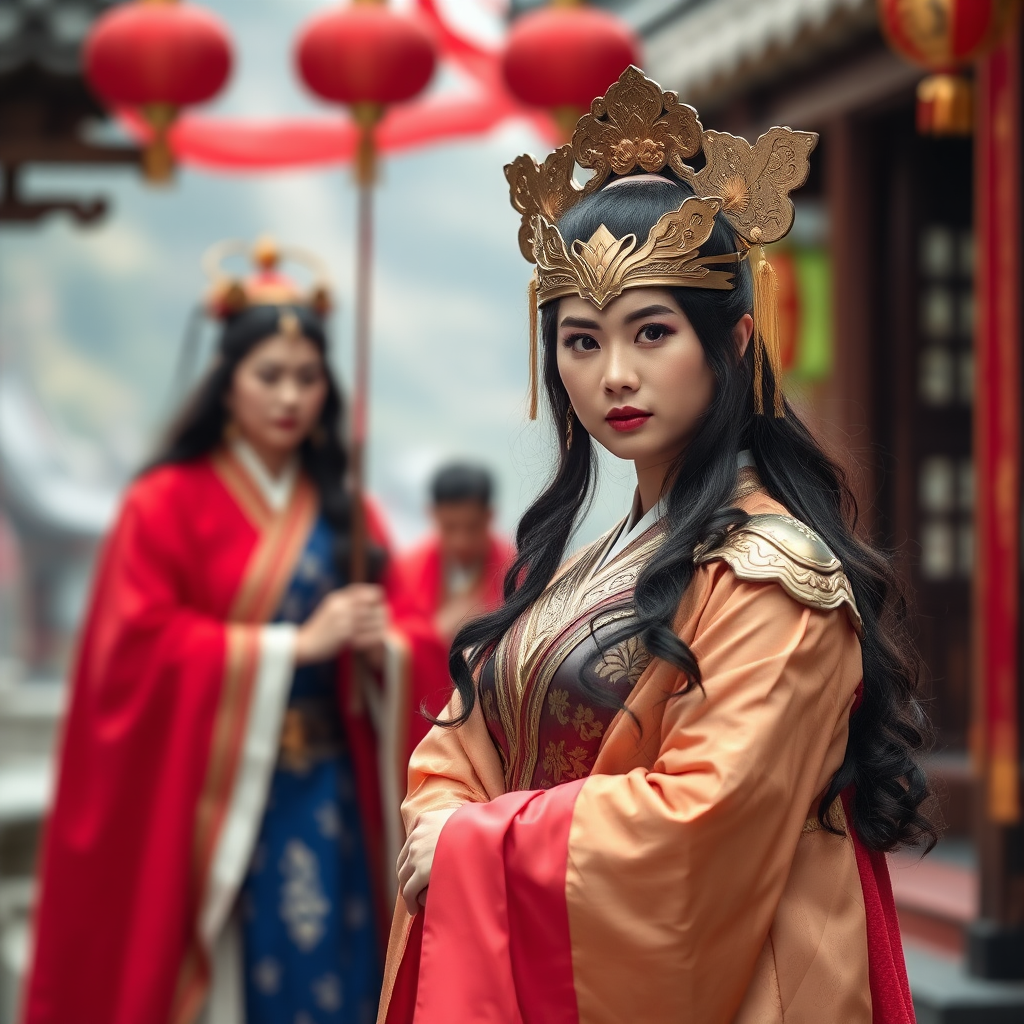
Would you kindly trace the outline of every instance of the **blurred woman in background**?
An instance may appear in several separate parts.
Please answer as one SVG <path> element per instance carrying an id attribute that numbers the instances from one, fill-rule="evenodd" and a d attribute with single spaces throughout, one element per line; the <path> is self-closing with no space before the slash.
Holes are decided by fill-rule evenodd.
<path id="1" fill-rule="evenodd" d="M 220 1024 L 361 1024 L 373 1018 L 379 992 L 384 850 L 395 847 L 412 708 L 411 674 L 443 658 L 428 628 L 393 610 L 405 606 L 387 568 L 387 539 L 372 506 L 365 509 L 372 546 L 372 583 L 349 583 L 352 506 L 347 492 L 342 397 L 327 362 L 322 292 L 307 298 L 266 267 L 262 277 L 224 290 L 225 319 L 215 362 L 153 463 L 130 488 L 103 553 L 74 671 L 57 797 L 45 840 L 35 956 L 23 1010 L 26 1024 L 188 1024 L 201 1018 Z"/>

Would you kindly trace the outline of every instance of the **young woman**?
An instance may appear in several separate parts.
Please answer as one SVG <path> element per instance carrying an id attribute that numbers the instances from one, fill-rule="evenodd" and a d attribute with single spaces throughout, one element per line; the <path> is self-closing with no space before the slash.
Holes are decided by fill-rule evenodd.
<path id="1" fill-rule="evenodd" d="M 759 247 L 786 234 L 794 216 L 787 192 L 804 181 L 814 136 L 775 128 L 755 144 L 703 130 L 692 110 L 630 68 L 579 123 L 573 141 L 540 166 L 524 157 L 506 168 L 542 315 L 543 381 L 560 444 L 555 478 L 522 518 L 503 608 L 461 630 L 449 662 L 459 693 L 413 757 L 404 814 L 408 836 L 398 864 L 401 893 L 392 930 L 380 1023 L 527 1024 L 909 1023 L 913 1018 L 883 852 L 931 833 L 919 810 L 926 784 L 913 756 L 924 731 L 895 576 L 884 558 L 853 535 L 853 499 L 842 477 L 783 398 L 773 330 L 770 268 Z M 596 443 L 636 465 L 637 495 L 628 519 L 560 566 L 592 489 Z M 596 171 L 583 189 L 570 180 L 574 161 Z M 703 150 L 700 172 L 684 162 Z"/>
<path id="2" fill-rule="evenodd" d="M 398 815 L 392 760 L 406 762 L 403 740 L 412 712 L 408 673 L 427 665 L 434 650 L 427 623 L 397 622 L 381 522 L 367 509 L 378 565 L 375 583 L 348 584 L 351 507 L 346 492 L 341 395 L 326 362 L 326 338 L 319 314 L 297 300 L 280 303 L 280 278 L 270 305 L 253 286 L 224 326 L 215 363 L 152 466 L 131 486 L 102 558 L 73 676 L 58 792 L 46 838 L 35 959 L 23 1009 L 26 1024 L 188 1024 L 200 1018 L 222 1024 L 356 1024 L 373 1018 L 380 990 L 382 874 L 388 806 Z"/>

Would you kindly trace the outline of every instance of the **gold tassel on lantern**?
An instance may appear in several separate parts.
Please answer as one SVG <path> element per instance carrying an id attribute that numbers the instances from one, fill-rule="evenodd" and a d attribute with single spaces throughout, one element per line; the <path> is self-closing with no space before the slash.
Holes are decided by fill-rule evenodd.
<path id="1" fill-rule="evenodd" d="M 529 383 L 530 395 L 529 416 L 530 420 L 536 420 L 538 411 L 538 279 L 536 271 L 531 278 L 528 288 L 529 329 Z"/>
<path id="2" fill-rule="evenodd" d="M 919 133 L 940 136 L 970 136 L 973 126 L 973 90 L 971 82 L 962 75 L 954 74 L 935 74 L 927 77 L 920 82 L 917 88 L 917 129 Z"/>
<path id="3" fill-rule="evenodd" d="M 778 282 L 774 269 L 765 254 L 763 246 L 756 247 L 756 258 L 753 269 L 754 363 L 754 394 L 755 412 L 760 415 L 765 414 L 764 385 L 764 362 L 766 358 L 774 379 L 774 392 L 773 413 L 776 418 L 784 418 L 785 412 L 782 385 L 781 345 L 778 304 Z"/>

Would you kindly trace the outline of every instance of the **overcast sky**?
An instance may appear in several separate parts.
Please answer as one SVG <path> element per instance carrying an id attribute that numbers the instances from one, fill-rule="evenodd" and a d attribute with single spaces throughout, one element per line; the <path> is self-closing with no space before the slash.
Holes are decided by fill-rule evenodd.
<path id="1" fill-rule="evenodd" d="M 170 388 L 188 315 L 204 288 L 198 259 L 210 243 L 226 237 L 252 238 L 263 232 L 315 250 L 327 261 L 341 308 L 334 321 L 335 361 L 344 378 L 349 364 L 353 273 L 354 191 L 348 167 L 230 176 L 183 167 L 172 189 L 150 189 L 133 170 L 37 172 L 28 181 L 32 194 L 106 194 L 113 208 L 101 225 L 84 229 L 57 215 L 37 226 L 0 228 L 0 350 L 6 370 L 25 376 L 64 436 L 92 442 L 97 467 L 113 452 L 113 464 L 126 466 L 143 457 L 168 412 Z M 542 155 L 545 145 L 524 123 L 510 123 L 478 141 L 443 144 L 389 158 L 378 190 L 370 479 L 399 539 L 406 543 L 423 530 L 423 488 L 432 468 L 449 456 L 473 457 L 490 464 L 500 480 L 501 523 L 510 529 L 549 471 L 552 453 L 547 428 L 525 420 L 527 323 L 525 293 L 530 271 L 516 245 L 517 219 L 509 204 L 502 165 L 525 149 Z M 304 93 L 291 68 L 291 42 L 310 12 L 328 5 L 312 0 L 204 0 L 230 23 L 237 61 L 230 86 L 211 110 L 249 117 L 324 111 Z M 626 510 L 632 470 L 605 461 L 611 472 L 582 538 L 595 536 Z M 499 23 L 487 19 L 493 0 L 446 0 L 473 31 L 495 32 Z"/>

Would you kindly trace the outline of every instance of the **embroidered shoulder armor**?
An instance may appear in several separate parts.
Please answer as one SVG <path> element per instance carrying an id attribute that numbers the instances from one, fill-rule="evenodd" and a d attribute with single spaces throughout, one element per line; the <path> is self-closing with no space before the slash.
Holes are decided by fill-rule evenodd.
<path id="1" fill-rule="evenodd" d="M 795 518 L 777 514 L 751 515 L 747 522 L 731 531 L 719 546 L 708 549 L 697 548 L 694 563 L 701 564 L 719 560 L 725 561 L 739 579 L 776 582 L 795 600 L 814 609 L 830 610 L 844 606 L 858 634 L 862 633 L 862 622 L 850 584 L 839 560 L 816 532 Z"/>

